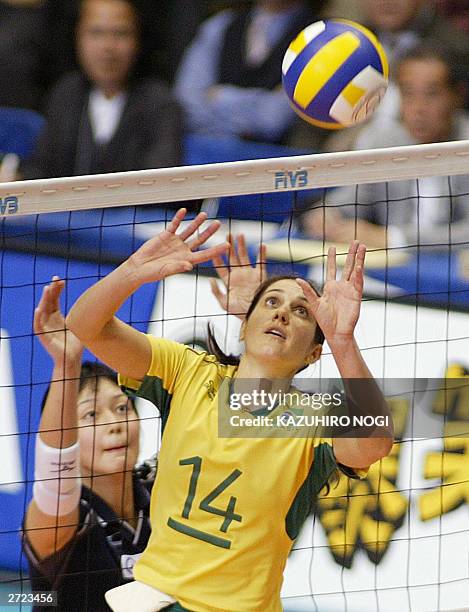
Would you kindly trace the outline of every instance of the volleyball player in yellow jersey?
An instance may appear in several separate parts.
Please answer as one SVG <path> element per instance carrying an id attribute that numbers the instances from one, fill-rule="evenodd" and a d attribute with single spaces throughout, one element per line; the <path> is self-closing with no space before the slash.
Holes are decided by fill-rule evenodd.
<path id="1" fill-rule="evenodd" d="M 328 342 L 342 378 L 372 379 L 352 334 L 359 316 L 363 285 L 364 245 L 351 244 L 341 279 L 336 281 L 336 258 L 333 249 L 328 253 L 327 278 L 321 298 L 306 281 L 286 278 L 266 282 L 256 294 L 240 329 L 246 347 L 238 365 L 222 365 L 215 357 L 174 342 L 145 335 L 114 317 L 119 307 L 140 285 L 193 269 L 194 264 L 215 257 L 216 262 L 228 248 L 228 243 L 194 253 L 220 227 L 217 221 L 191 240 L 207 217 L 201 214 L 178 234 L 178 228 L 185 215 L 185 209 L 178 211 L 166 230 L 144 244 L 127 261 L 83 294 L 68 314 L 67 325 L 101 360 L 120 372 L 124 384 L 155 403 L 161 412 L 164 429 L 151 508 L 152 530 L 148 546 L 135 567 L 136 582 L 109 592 L 106 598 L 114 611 L 190 610 L 196 612 L 276 612 L 281 610 L 280 591 L 285 563 L 295 537 L 311 509 L 313 499 L 338 466 L 351 476 L 385 456 L 392 446 L 392 430 L 379 437 L 359 439 L 341 438 L 330 440 L 307 438 L 222 438 L 218 436 L 218 407 L 223 404 L 218 395 L 228 378 L 233 389 L 245 379 L 256 380 L 258 391 L 270 380 L 284 380 L 284 391 L 288 391 L 294 374 L 320 358 L 322 332 Z"/>

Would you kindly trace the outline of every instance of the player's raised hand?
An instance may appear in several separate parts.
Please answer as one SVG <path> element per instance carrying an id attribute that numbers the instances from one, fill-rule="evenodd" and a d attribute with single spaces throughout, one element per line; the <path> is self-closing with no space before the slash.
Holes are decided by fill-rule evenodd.
<path id="1" fill-rule="evenodd" d="M 318 296 L 310 286 L 304 280 L 298 279 L 311 308 L 312 313 L 323 332 L 332 349 L 334 344 L 349 342 L 353 337 L 354 330 L 359 317 L 363 291 L 363 275 L 366 246 L 354 240 L 350 245 L 341 279 L 336 281 L 337 268 L 336 261 L 336 247 L 330 247 L 327 258 L 327 273 L 322 295 Z"/>
<path id="2" fill-rule="evenodd" d="M 160 280 L 171 275 L 192 270 L 194 265 L 205 262 L 220 256 L 228 250 L 229 244 L 225 243 L 200 251 L 196 250 L 217 232 L 220 226 L 220 221 L 213 221 L 206 229 L 199 233 L 199 229 L 207 218 L 207 213 L 200 213 L 181 233 L 176 233 L 186 214 L 187 210 L 183 208 L 178 210 L 165 230 L 142 245 L 128 260 L 128 264 L 134 277 L 138 284 Z"/>
<path id="3" fill-rule="evenodd" d="M 230 233 L 227 238 L 229 245 L 228 265 L 226 265 L 222 257 L 218 256 L 213 258 L 213 263 L 218 275 L 224 286 L 224 291 L 215 279 L 211 279 L 211 290 L 221 307 L 229 313 L 243 319 L 248 309 L 257 288 L 267 277 L 265 262 L 266 254 L 266 248 L 264 244 L 260 244 L 257 260 L 254 268 L 251 264 L 246 246 L 245 238 L 243 234 L 238 235 L 235 240 Z"/>
<path id="4" fill-rule="evenodd" d="M 34 331 L 43 346 L 57 365 L 70 365 L 71 361 L 76 360 L 81 361 L 83 346 L 79 340 L 70 330 L 66 330 L 64 317 L 60 309 L 60 295 L 66 283 L 55 275 L 51 283 L 44 286 L 41 298 L 34 312 Z"/>

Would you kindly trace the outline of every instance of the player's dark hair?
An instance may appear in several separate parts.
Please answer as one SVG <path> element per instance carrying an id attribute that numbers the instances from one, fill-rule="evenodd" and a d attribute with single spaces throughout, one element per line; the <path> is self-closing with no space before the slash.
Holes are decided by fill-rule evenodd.
<path id="1" fill-rule="evenodd" d="M 341 476 L 341 471 L 339 467 L 336 467 L 332 472 L 320 492 L 322 496 L 326 496 L 330 493 L 332 486 L 337 489 Z"/>
<path id="2" fill-rule="evenodd" d="M 79 391 L 82 391 L 86 387 L 91 385 L 96 386 L 96 384 L 100 379 L 104 378 L 117 385 L 118 384 L 117 375 L 113 370 L 104 364 L 97 362 L 86 361 L 82 363 L 80 375 Z"/>
<path id="3" fill-rule="evenodd" d="M 87 387 L 91 387 L 96 391 L 99 384 L 100 380 L 104 379 L 108 380 L 117 386 L 118 384 L 117 374 L 112 369 L 105 365 L 98 362 L 84 361 L 81 366 L 79 386 L 79 391 L 81 391 Z M 41 405 L 41 412 L 42 414 L 49 392 L 50 384 L 43 397 Z M 134 401 L 130 398 L 133 408 L 135 409 Z"/>
<path id="4" fill-rule="evenodd" d="M 464 83 L 464 75 L 462 71 L 461 64 L 450 50 L 444 48 L 437 44 L 427 43 L 423 43 L 408 51 L 404 55 L 399 58 L 394 67 L 394 74 L 396 78 L 403 64 L 409 61 L 417 61 L 436 60 L 440 62 L 447 68 L 448 78 L 448 85 L 453 89 Z"/>
<path id="5" fill-rule="evenodd" d="M 240 361 L 240 357 L 232 354 L 228 355 L 223 352 L 215 339 L 213 331 L 210 325 L 208 327 L 208 351 L 215 356 L 220 363 L 227 365 L 239 365 Z M 248 320 L 266 290 L 274 283 L 283 280 L 296 280 L 297 277 L 293 275 L 277 275 L 269 278 L 260 284 L 256 291 L 249 307 L 246 313 L 245 319 Z M 316 324 L 314 343 L 322 345 L 324 341 L 324 335 L 320 327 Z M 313 283 L 309 280 L 305 279 L 315 292 L 320 295 Z"/>

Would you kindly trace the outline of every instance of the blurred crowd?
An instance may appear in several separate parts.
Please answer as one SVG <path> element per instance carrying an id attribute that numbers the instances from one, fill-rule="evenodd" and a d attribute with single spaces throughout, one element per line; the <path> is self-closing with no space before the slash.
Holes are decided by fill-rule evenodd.
<path id="1" fill-rule="evenodd" d="M 468 104 L 469 100 L 469 11 L 464 0 L 244 0 L 15 0 L 0 0 L 0 107 L 29 108 L 46 118 L 33 153 L 7 177 L 3 171 L 2 179 L 53 177 L 174 166 L 183 163 L 183 138 L 186 133 L 291 146 L 298 149 L 320 152 L 416 144 L 469 138 Z M 309 125 L 294 114 L 281 87 L 281 62 L 288 44 L 302 28 L 323 16 L 358 20 L 377 34 L 390 59 L 391 85 L 383 103 L 368 124 L 332 133 Z M 343 192 L 330 200 L 341 207 L 330 211 L 330 221 L 318 210 L 308 211 L 303 220 L 303 230 L 314 235 L 328 232 L 331 239 L 348 238 L 348 216 L 342 204 L 351 195 Z M 368 207 L 360 222 L 362 237 L 376 245 L 383 245 L 382 220 L 378 209 Z M 409 223 L 411 207 L 401 207 L 395 216 L 395 224 Z M 379 189 L 364 189 L 367 204 L 381 197 Z M 448 217 L 431 209 L 430 222 L 448 222 Z M 442 186 L 428 183 L 429 201 Z M 399 192 L 400 197 L 413 198 L 411 184 Z M 469 216 L 464 210 L 457 211 L 463 221 Z M 403 237 L 395 231 L 396 245 Z"/>

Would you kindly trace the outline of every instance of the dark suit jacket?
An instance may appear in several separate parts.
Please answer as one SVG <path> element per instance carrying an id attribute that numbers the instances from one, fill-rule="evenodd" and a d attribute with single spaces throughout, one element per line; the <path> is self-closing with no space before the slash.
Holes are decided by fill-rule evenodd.
<path id="1" fill-rule="evenodd" d="M 182 157 L 182 146 L 181 142 L 182 120 L 180 111 L 165 85 L 153 79 L 135 79 L 129 87 L 127 101 L 118 127 L 112 139 L 105 145 L 98 145 L 94 142 L 88 114 L 88 104 L 90 84 L 80 72 L 74 72 L 63 77 L 51 91 L 46 115 L 47 121 L 46 127 L 40 137 L 35 151 L 30 159 L 23 163 L 21 173 L 25 179 L 44 178 L 124 171 L 176 166 L 180 164 Z"/>
<path id="2" fill-rule="evenodd" d="M 45 48 L 45 41 L 48 35 L 47 26 L 43 6 L 19 6 L 11 5 L 0 0 L 0 106 L 11 106 L 38 110 L 44 92 L 43 73 L 43 63 Z"/>

